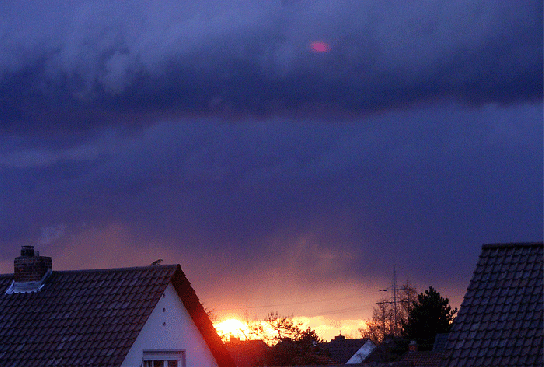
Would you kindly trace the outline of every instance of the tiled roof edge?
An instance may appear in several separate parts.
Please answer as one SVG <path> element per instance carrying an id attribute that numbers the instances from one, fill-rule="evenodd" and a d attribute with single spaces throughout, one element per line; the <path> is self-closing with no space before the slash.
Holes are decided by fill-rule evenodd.
<path id="1" fill-rule="evenodd" d="M 488 244 L 484 244 L 482 245 L 482 249 L 490 249 L 509 248 L 532 247 L 537 247 L 535 248 L 544 247 L 544 243 L 542 242 L 521 242 L 519 243 L 502 243 Z"/>
<path id="2" fill-rule="evenodd" d="M 197 328 L 200 332 L 209 348 L 219 367 L 235 367 L 235 363 L 217 333 L 212 323 L 197 296 L 189 281 L 181 269 L 180 265 L 177 265 L 177 269 L 172 278 L 171 281 L 185 307 L 190 315 Z"/>

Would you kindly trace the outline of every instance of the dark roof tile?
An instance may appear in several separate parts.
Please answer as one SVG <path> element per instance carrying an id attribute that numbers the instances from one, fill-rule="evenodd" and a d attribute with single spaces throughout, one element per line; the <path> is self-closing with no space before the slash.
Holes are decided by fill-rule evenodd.
<path id="1" fill-rule="evenodd" d="M 522 243 L 512 244 L 484 245 L 466 294 L 449 336 L 446 349 L 448 357 L 443 366 L 480 366 L 484 365 L 517 366 L 541 366 L 543 362 L 543 335 L 544 323 L 542 311 L 543 307 L 543 243 Z"/>

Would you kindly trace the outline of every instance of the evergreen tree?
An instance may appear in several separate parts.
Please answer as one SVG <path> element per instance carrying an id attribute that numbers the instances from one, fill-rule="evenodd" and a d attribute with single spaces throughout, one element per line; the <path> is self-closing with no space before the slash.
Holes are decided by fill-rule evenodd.
<path id="1" fill-rule="evenodd" d="M 408 316 L 408 320 L 403 325 L 403 337 L 408 339 L 417 341 L 421 350 L 428 350 L 432 348 L 436 334 L 441 333 L 445 333 L 449 331 L 457 309 L 452 310 L 448 298 L 443 298 L 431 285 L 428 290 L 418 295 L 418 299 L 414 304 Z"/>

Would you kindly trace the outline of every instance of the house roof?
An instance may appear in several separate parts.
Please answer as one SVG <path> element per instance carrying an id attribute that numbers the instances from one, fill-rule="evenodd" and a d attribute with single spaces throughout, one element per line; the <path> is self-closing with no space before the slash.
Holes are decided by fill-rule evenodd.
<path id="1" fill-rule="evenodd" d="M 432 349 L 433 352 L 444 352 L 444 351 L 446 347 L 449 334 L 447 333 L 440 333 L 435 336 L 435 338 Z"/>
<path id="2" fill-rule="evenodd" d="M 119 269 L 68 271 L 54 271 L 47 277 L 43 286 L 39 292 L 5 294 L 14 279 L 13 274 L 0 275 L 0 365 L 5 367 L 26 365 L 53 366 L 120 366 L 167 286 L 172 283 L 177 293 L 206 342 L 219 366 L 235 366 L 223 345 L 191 285 L 178 265 L 151 266 Z"/>
<path id="3" fill-rule="evenodd" d="M 496 244 L 484 245 L 471 281 L 449 335 L 446 349 L 448 356 L 445 366 L 470 366 L 489 365 L 512 366 L 543 366 L 543 243 L 515 243 L 513 244 Z"/>
<path id="4" fill-rule="evenodd" d="M 331 359 L 336 362 L 345 364 L 353 355 L 359 351 L 359 349 L 370 339 L 349 339 L 342 335 L 338 335 L 328 343 L 323 343 L 323 348 L 328 350 Z"/>

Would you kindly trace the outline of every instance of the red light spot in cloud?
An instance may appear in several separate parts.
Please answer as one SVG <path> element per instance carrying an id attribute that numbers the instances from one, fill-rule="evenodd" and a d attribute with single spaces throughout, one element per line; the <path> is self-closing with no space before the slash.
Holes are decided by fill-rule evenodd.
<path id="1" fill-rule="evenodd" d="M 326 42 L 320 41 L 315 41 L 310 44 L 310 50 L 313 52 L 319 53 L 328 52 L 330 51 L 330 46 Z"/>

